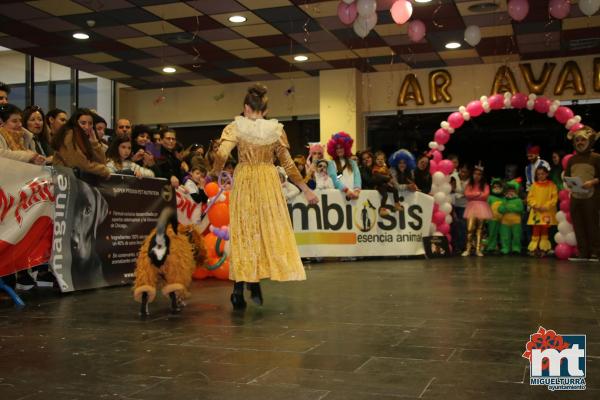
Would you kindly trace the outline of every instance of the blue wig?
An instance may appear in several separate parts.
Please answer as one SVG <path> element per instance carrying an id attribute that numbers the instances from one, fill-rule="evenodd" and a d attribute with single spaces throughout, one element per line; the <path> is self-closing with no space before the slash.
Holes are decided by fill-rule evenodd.
<path id="1" fill-rule="evenodd" d="M 414 170 L 416 167 L 416 162 L 414 157 L 409 151 L 404 149 L 400 149 L 395 152 L 390 156 L 388 160 L 388 164 L 394 169 L 396 169 L 398 165 L 401 160 L 405 161 L 408 170 Z"/>

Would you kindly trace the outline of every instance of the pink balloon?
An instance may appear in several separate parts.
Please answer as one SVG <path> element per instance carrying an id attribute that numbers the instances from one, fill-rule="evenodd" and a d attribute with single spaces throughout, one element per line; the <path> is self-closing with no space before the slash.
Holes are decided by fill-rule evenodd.
<path id="1" fill-rule="evenodd" d="M 449 244 L 450 250 L 451 251 L 452 251 L 451 244 L 450 245 L 452 238 L 452 237 L 450 233 L 446 233 L 448 234 L 445 234 L 445 236 L 447 239 Z"/>
<path id="2" fill-rule="evenodd" d="M 562 19 L 568 16 L 570 11 L 570 0 L 550 0 L 549 5 L 549 11 L 550 15 L 557 19 Z"/>
<path id="3" fill-rule="evenodd" d="M 443 157 L 441 152 L 437 150 L 434 150 L 432 153 L 433 160 L 436 162 L 437 162 L 441 161 Z"/>
<path id="4" fill-rule="evenodd" d="M 426 33 L 426 27 L 424 23 L 420 20 L 412 20 L 408 25 L 408 35 L 412 42 L 419 42 L 425 37 Z"/>
<path id="5" fill-rule="evenodd" d="M 566 213 L 569 212 L 570 208 L 570 199 L 567 199 L 560 202 L 560 210 Z"/>
<path id="6" fill-rule="evenodd" d="M 437 162 L 434 160 L 430 160 L 430 173 L 433 174 L 439 170 L 438 167 Z"/>
<path id="7" fill-rule="evenodd" d="M 452 128 L 457 129 L 461 127 L 463 125 L 464 121 L 462 114 L 459 112 L 453 112 L 448 118 L 448 122 Z"/>
<path id="8" fill-rule="evenodd" d="M 542 113 L 546 113 L 549 111 L 550 105 L 551 103 L 549 99 L 543 96 L 536 98 L 535 102 L 534 103 L 534 108 L 537 112 Z"/>
<path id="9" fill-rule="evenodd" d="M 560 201 L 564 201 L 570 198 L 570 192 L 566 189 L 562 189 L 558 194 L 559 199 Z"/>
<path id="10" fill-rule="evenodd" d="M 566 216 L 567 222 L 569 222 L 571 225 L 572 223 L 571 213 L 569 211 L 567 214 L 566 212 Z"/>
<path id="11" fill-rule="evenodd" d="M 584 125 L 580 123 L 575 123 L 570 129 L 569 131 L 572 132 L 574 132 L 584 127 Z"/>
<path id="12" fill-rule="evenodd" d="M 481 101 L 477 100 L 476 100 L 469 102 L 468 105 L 467 104 L 466 109 L 469 113 L 471 117 L 476 117 L 480 116 L 483 112 L 484 110 Z"/>
<path id="13" fill-rule="evenodd" d="M 433 210 L 434 213 L 439 210 L 439 205 L 438 203 L 434 203 Z"/>
<path id="14" fill-rule="evenodd" d="M 528 97 L 525 94 L 521 93 L 517 93 L 513 95 L 511 99 L 511 103 L 512 107 L 519 109 L 525 108 L 527 104 Z"/>
<path id="15" fill-rule="evenodd" d="M 556 257 L 561 260 L 565 260 L 569 258 L 573 253 L 572 252 L 571 246 L 565 243 L 561 243 L 556 246 L 554 250 L 555 252 Z"/>
<path id="16" fill-rule="evenodd" d="M 508 13 L 513 20 L 517 21 L 521 21 L 527 16 L 529 9 L 529 5 L 527 0 L 510 0 L 508 3 Z"/>
<path id="17" fill-rule="evenodd" d="M 412 5 L 409 1 L 405 0 L 396 0 L 390 10 L 391 15 L 395 23 L 400 25 L 406 23 L 410 18 L 413 12 Z"/>
<path id="18" fill-rule="evenodd" d="M 439 226 L 445 223 L 445 219 L 446 215 L 441 211 L 437 211 L 433 213 L 432 220 L 437 226 Z"/>
<path id="19" fill-rule="evenodd" d="M 341 22 L 347 25 L 351 25 L 356 19 L 358 14 L 356 1 L 350 4 L 347 4 L 341 1 L 338 6 L 337 13 L 338 11 L 338 16 Z"/>
<path id="20" fill-rule="evenodd" d="M 453 171 L 454 169 L 454 165 L 451 160 L 446 159 L 444 160 L 443 160 L 438 163 L 438 167 L 439 171 L 440 171 L 446 175 L 450 175 Z"/>
<path id="21" fill-rule="evenodd" d="M 575 115 L 574 114 L 572 110 L 569 107 L 561 106 L 559 107 L 558 107 L 555 113 L 555 118 L 559 123 L 564 124 L 571 118 Z"/>
<path id="22" fill-rule="evenodd" d="M 567 169 L 568 162 L 573 155 L 574 154 L 569 154 L 564 157 L 563 158 L 561 162 L 564 171 L 565 170 Z"/>
<path id="23" fill-rule="evenodd" d="M 450 226 L 446 223 L 444 222 L 443 224 L 439 225 L 437 225 L 437 231 L 445 235 L 446 233 L 447 235 L 450 231 Z"/>
<path id="24" fill-rule="evenodd" d="M 434 140 L 439 144 L 444 145 L 449 141 L 450 135 L 448 131 L 442 128 L 440 128 L 435 132 L 434 136 Z"/>
<path id="25" fill-rule="evenodd" d="M 490 106 L 491 109 L 494 110 L 502 109 L 504 105 L 504 98 L 503 96 L 499 94 L 494 94 L 496 95 L 493 95 L 488 98 L 488 102 Z"/>

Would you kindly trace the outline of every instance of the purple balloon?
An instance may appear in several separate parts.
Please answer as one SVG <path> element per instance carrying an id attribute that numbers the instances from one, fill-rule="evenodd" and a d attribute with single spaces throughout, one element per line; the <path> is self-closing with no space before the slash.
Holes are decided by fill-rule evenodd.
<path id="1" fill-rule="evenodd" d="M 562 19 L 568 16 L 570 11 L 570 0 L 550 0 L 549 5 L 549 12 L 551 16 L 557 19 Z"/>
<path id="2" fill-rule="evenodd" d="M 414 20 L 408 23 L 408 35 L 412 42 L 419 42 L 425 37 L 426 33 L 426 27 L 424 23 L 420 20 Z"/>
<path id="3" fill-rule="evenodd" d="M 347 25 L 351 25 L 356 19 L 358 14 L 356 1 L 350 4 L 347 4 L 341 1 L 338 6 L 338 16 L 341 22 Z"/>
<path id="4" fill-rule="evenodd" d="M 510 0 L 508 3 L 508 13 L 513 20 L 517 21 L 521 21 L 527 16 L 529 9 L 529 5 L 527 0 Z"/>
<path id="5" fill-rule="evenodd" d="M 565 260 L 569 258 L 572 254 L 572 247 L 565 243 L 561 243 L 556 246 L 554 250 L 555 252 L 556 257 L 561 260 Z"/>

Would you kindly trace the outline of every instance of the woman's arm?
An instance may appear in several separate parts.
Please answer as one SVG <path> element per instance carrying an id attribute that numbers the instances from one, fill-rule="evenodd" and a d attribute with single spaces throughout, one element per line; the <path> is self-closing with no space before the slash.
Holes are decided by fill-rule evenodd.
<path id="1" fill-rule="evenodd" d="M 354 189 L 359 189 L 359 191 L 362 187 L 362 181 L 360 171 L 355 161 L 353 160 L 348 160 L 351 164 L 353 172 L 354 182 Z"/>
<path id="2" fill-rule="evenodd" d="M 334 187 L 339 190 L 346 192 L 348 189 L 338 177 L 335 163 L 333 160 L 329 160 L 331 161 L 328 161 L 327 172 L 334 184 Z"/>

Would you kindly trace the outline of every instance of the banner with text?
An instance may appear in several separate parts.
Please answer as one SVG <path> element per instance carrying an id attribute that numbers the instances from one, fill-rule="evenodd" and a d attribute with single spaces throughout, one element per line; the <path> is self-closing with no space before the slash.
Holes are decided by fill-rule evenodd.
<path id="1" fill-rule="evenodd" d="M 31 267 L 45 263 L 49 260 L 52 237 L 52 225 L 54 206 L 54 197 L 50 169 L 3 158 L 0 158 L 0 168 L 2 172 L 0 180 L 0 277 Z"/>
<path id="2" fill-rule="evenodd" d="M 139 179 L 131 176 L 113 175 L 107 180 L 97 180 L 90 184 L 83 180 L 75 178 L 70 168 L 57 168 L 54 176 L 56 196 L 55 233 L 52 258 L 52 265 L 59 282 L 62 292 L 103 287 L 131 282 L 139 249 L 147 234 L 154 228 L 160 211 L 167 206 L 176 206 L 173 191 L 167 180 L 149 178 Z"/>
<path id="3" fill-rule="evenodd" d="M 309 206 L 303 196 L 297 196 L 288 206 L 301 257 L 345 257 L 368 256 L 402 256 L 423 255 L 424 251 L 422 238 L 429 234 L 434 201 L 431 196 L 418 192 L 400 192 L 400 198 L 403 209 L 399 211 L 394 210 L 393 204 L 385 204 L 390 214 L 380 217 L 379 210 L 382 198 L 377 191 L 369 190 L 361 191 L 359 199 L 348 202 L 339 190 L 316 191 L 320 203 Z"/>

